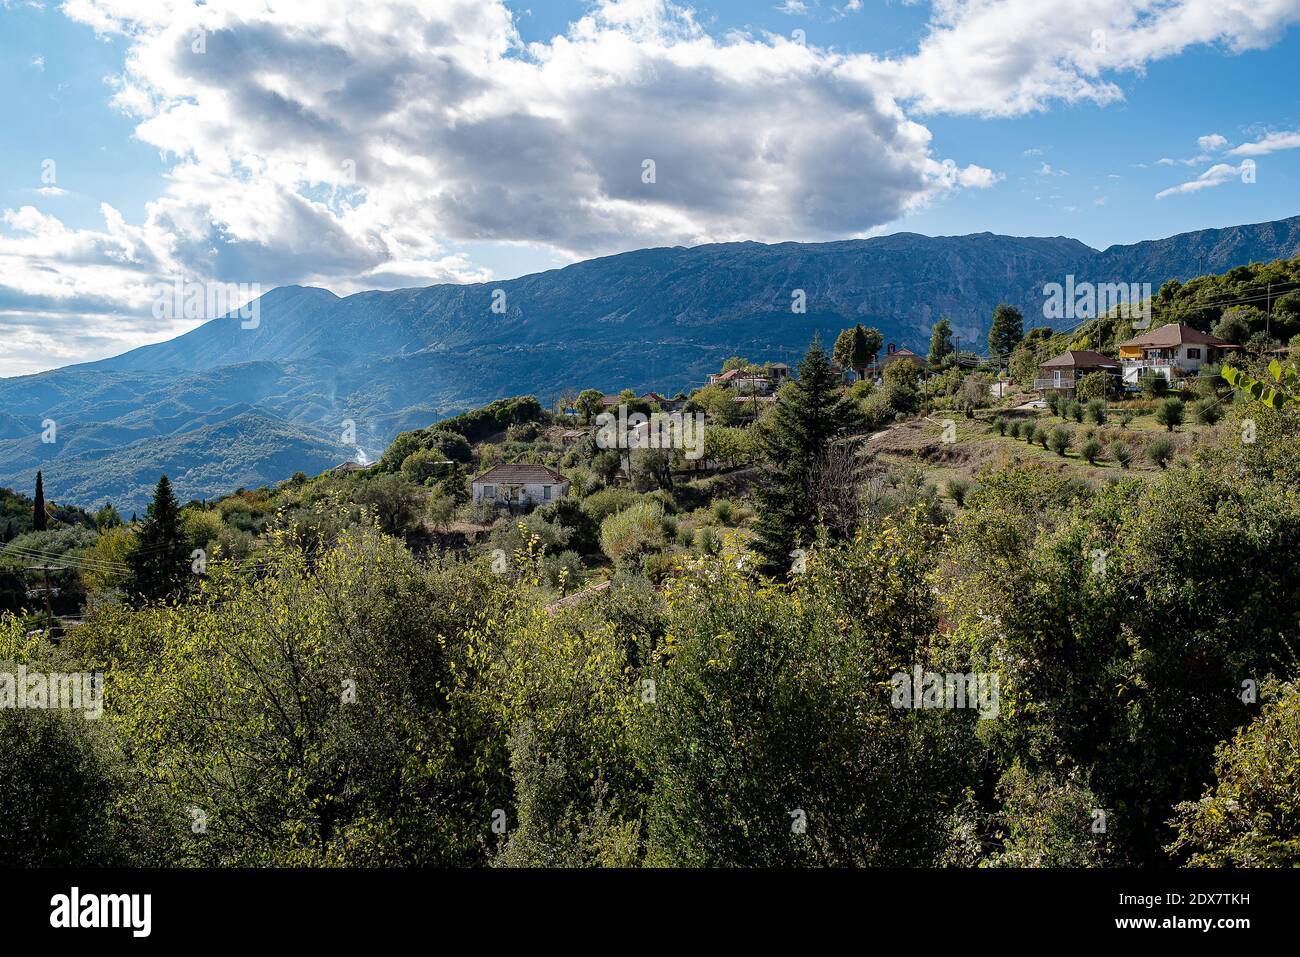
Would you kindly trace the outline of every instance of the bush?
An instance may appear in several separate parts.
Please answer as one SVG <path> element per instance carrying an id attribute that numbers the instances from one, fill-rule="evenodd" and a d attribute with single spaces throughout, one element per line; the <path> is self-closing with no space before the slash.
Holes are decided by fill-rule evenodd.
<path id="1" fill-rule="evenodd" d="M 668 530 L 662 508 L 655 503 L 639 502 L 611 515 L 602 522 L 600 536 L 601 546 L 606 555 L 617 564 L 639 565 L 646 555 L 663 550 L 668 545 Z"/>
<path id="2" fill-rule="evenodd" d="M 1038 431 L 1036 424 L 1030 422 L 1025 424 L 1022 434 L 1024 441 L 1028 444 L 1032 444 Z"/>
<path id="3" fill-rule="evenodd" d="M 1184 422 L 1185 413 L 1183 400 L 1175 397 L 1164 400 L 1157 409 L 1155 416 L 1156 420 L 1159 424 L 1165 425 L 1168 431 L 1172 431 Z"/>
<path id="4" fill-rule="evenodd" d="M 1223 417 L 1223 409 L 1221 403 L 1215 398 L 1204 398 L 1194 403 L 1193 410 L 1195 420 L 1202 425 L 1213 426 Z"/>
<path id="5" fill-rule="evenodd" d="M 1149 370 L 1140 375 L 1138 382 L 1141 393 L 1148 398 L 1158 398 L 1166 394 L 1168 383 L 1164 376 L 1153 371 Z"/>
<path id="6" fill-rule="evenodd" d="M 1102 450 L 1101 444 L 1094 439 L 1088 438 L 1082 445 L 1080 451 L 1081 455 L 1090 465 L 1094 464 Z"/>
<path id="7" fill-rule="evenodd" d="M 1135 417 L 1135 413 L 1130 410 L 1126 410 L 1120 413 L 1119 420 L 1122 428 L 1127 429 L 1129 425 Z"/>
<path id="8" fill-rule="evenodd" d="M 1111 443 L 1110 449 L 1112 458 L 1123 468 L 1128 468 L 1132 458 L 1132 452 L 1129 446 L 1121 440 L 1117 439 Z"/>
<path id="9" fill-rule="evenodd" d="M 1057 427 L 1052 430 L 1050 435 L 1049 442 L 1051 449 L 1061 456 L 1064 456 L 1071 444 L 1071 436 L 1069 430 L 1063 427 Z"/>
<path id="10" fill-rule="evenodd" d="M 1082 423 L 1084 416 L 1084 408 L 1078 401 L 1071 401 L 1068 406 L 1068 417 L 1073 419 L 1077 423 Z"/>
<path id="11" fill-rule="evenodd" d="M 1013 439 L 1019 438 L 1023 426 L 1029 424 L 1016 421 L 1010 423 L 1007 431 L 1008 435 Z"/>
<path id="12" fill-rule="evenodd" d="M 1000 435 L 1005 436 L 1007 429 L 1007 422 L 1005 418 L 1001 416 L 996 416 L 992 422 L 992 429 Z"/>
<path id="13" fill-rule="evenodd" d="M 947 486 L 948 492 L 950 496 L 959 507 L 963 505 L 965 498 L 970 487 L 970 483 L 963 478 L 955 477 L 948 481 Z"/>
<path id="14" fill-rule="evenodd" d="M 595 523 L 601 523 L 608 517 L 630 506 L 641 499 L 633 490 L 622 488 L 608 488 L 587 497 L 582 503 L 582 509 Z"/>
<path id="15" fill-rule="evenodd" d="M 1154 440 L 1147 445 L 1146 452 L 1148 460 L 1162 469 L 1166 468 L 1173 455 L 1173 444 L 1169 439 L 1161 437 Z"/>
<path id="16" fill-rule="evenodd" d="M 1107 406 L 1105 400 L 1100 398 L 1095 398 L 1087 402 L 1086 411 L 1088 418 L 1098 426 L 1106 424 L 1107 418 Z"/>

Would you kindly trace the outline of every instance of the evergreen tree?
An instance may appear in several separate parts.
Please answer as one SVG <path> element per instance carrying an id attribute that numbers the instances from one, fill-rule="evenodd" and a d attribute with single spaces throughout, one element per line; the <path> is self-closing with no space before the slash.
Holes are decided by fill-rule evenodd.
<path id="1" fill-rule="evenodd" d="M 994 359 L 1007 358 L 1023 337 L 1023 318 L 1021 313 L 1016 307 L 999 303 L 994 312 L 988 340 L 989 356 Z"/>
<path id="2" fill-rule="evenodd" d="M 180 507 L 167 476 L 163 475 L 159 481 L 143 522 L 139 527 L 136 544 L 129 557 L 135 591 L 147 600 L 164 599 L 180 591 L 188 581 L 190 572 L 188 552 L 180 525 Z"/>
<path id="3" fill-rule="evenodd" d="M 813 529 L 818 519 L 815 483 L 818 463 L 823 459 L 832 440 L 854 424 L 858 414 L 855 402 L 837 388 L 838 381 L 817 335 L 800 364 L 798 378 L 782 390 L 778 404 L 761 426 L 758 442 L 763 462 L 761 477 L 755 492 L 759 511 L 756 547 L 763 560 L 763 570 L 772 575 L 782 575 L 791 565 L 790 551 L 811 541 Z"/>
<path id="4" fill-rule="evenodd" d="M 38 471 L 36 479 L 35 496 L 33 512 L 33 530 L 38 531 L 47 531 L 47 515 L 43 487 L 43 477 L 42 472 Z"/>
<path id="5" fill-rule="evenodd" d="M 928 361 L 932 365 L 936 365 L 941 362 L 944 357 L 954 352 L 951 325 L 947 318 L 942 318 L 933 326 L 929 349 Z"/>

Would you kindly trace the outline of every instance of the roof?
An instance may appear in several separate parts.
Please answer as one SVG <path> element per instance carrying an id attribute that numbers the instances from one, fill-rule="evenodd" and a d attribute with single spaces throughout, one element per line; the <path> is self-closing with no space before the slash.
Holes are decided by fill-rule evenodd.
<path id="1" fill-rule="evenodd" d="M 720 374 L 712 377 L 715 382 L 719 382 L 730 381 L 731 379 L 744 374 L 744 370 L 740 369 L 732 369 Z"/>
<path id="2" fill-rule="evenodd" d="M 1119 362 L 1095 351 L 1081 350 L 1071 350 L 1040 364 L 1040 368 L 1066 367 L 1077 368 L 1119 368 Z"/>
<path id="3" fill-rule="evenodd" d="M 1222 348 L 1237 348 L 1233 344 L 1180 323 L 1170 323 L 1136 338 L 1120 343 L 1120 347 L 1167 348 L 1187 343 L 1200 344 Z"/>
<path id="4" fill-rule="evenodd" d="M 601 404 L 605 406 L 616 406 L 625 401 L 622 397 L 618 395 L 610 396 L 606 395 L 601 398 Z"/>
<path id="5" fill-rule="evenodd" d="M 496 484 L 539 484 L 543 485 L 567 483 L 569 480 L 559 472 L 544 465 L 536 464 L 498 464 L 472 480 L 475 484 L 485 482 Z"/>
<path id="6" fill-rule="evenodd" d="M 753 395 L 751 396 L 737 396 L 733 398 L 733 402 L 738 403 L 749 403 L 753 402 L 768 403 L 774 403 L 778 401 L 777 395 Z"/>
<path id="7" fill-rule="evenodd" d="M 640 397 L 643 400 L 661 403 L 667 401 L 664 397 L 656 392 L 648 392 Z"/>

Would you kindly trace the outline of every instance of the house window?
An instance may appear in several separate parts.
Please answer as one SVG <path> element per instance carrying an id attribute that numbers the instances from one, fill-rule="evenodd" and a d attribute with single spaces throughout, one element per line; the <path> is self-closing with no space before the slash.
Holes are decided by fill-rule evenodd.
<path id="1" fill-rule="evenodd" d="M 484 485 L 483 490 L 482 497 L 486 499 L 495 499 L 496 495 L 496 487 L 492 485 Z"/>
<path id="2" fill-rule="evenodd" d="M 552 497 L 552 486 L 546 484 L 543 488 L 543 499 L 546 501 L 550 501 Z"/>
<path id="3" fill-rule="evenodd" d="M 1193 348 L 1189 347 L 1187 350 L 1187 358 L 1199 360 L 1201 357 L 1201 350 L 1198 348 Z"/>

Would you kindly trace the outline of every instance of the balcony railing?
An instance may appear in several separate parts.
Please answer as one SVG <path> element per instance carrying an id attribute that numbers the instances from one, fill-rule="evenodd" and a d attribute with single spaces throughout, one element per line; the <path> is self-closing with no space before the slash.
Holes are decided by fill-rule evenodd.
<path id="1" fill-rule="evenodd" d="M 1075 387 L 1075 378 L 1072 376 L 1066 376 L 1062 375 L 1059 380 L 1054 377 L 1044 378 L 1036 378 L 1034 381 L 1034 388 L 1039 390 L 1044 389 L 1069 389 Z"/>

